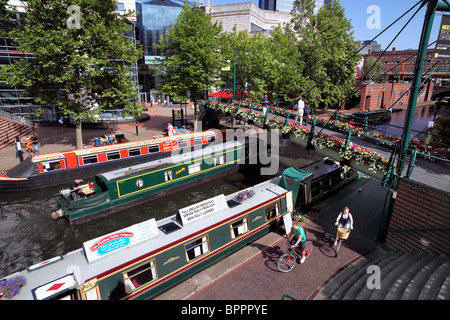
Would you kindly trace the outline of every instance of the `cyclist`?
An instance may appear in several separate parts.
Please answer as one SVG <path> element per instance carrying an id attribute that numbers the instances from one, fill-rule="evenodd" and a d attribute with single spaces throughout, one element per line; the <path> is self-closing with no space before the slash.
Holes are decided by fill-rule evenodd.
<path id="1" fill-rule="evenodd" d="M 301 252 L 301 258 L 300 263 L 303 264 L 306 258 L 305 257 L 305 252 L 306 236 L 303 228 L 299 226 L 299 221 L 294 221 L 291 230 L 287 236 L 287 240 L 291 245 L 292 250 L 293 249 L 298 246 Z"/>
<path id="2" fill-rule="evenodd" d="M 337 218 L 335 225 L 337 225 L 339 229 L 340 228 L 353 229 L 353 219 L 348 207 L 344 207 L 343 212 L 340 213 Z M 334 246 L 337 246 L 337 242 L 339 239 L 337 233 L 336 235 L 336 239 L 334 243 Z"/>

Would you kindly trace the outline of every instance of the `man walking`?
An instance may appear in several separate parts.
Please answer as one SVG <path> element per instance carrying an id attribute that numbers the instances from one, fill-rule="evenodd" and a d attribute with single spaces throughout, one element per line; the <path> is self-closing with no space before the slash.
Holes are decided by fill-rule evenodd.
<path id="1" fill-rule="evenodd" d="M 37 155 L 40 153 L 39 150 L 38 141 L 39 143 L 38 137 L 33 133 L 31 137 L 31 142 L 36 156 Z"/>
<path id="2" fill-rule="evenodd" d="M 299 125 L 302 125 L 303 123 L 304 106 L 305 107 L 304 101 L 303 101 L 301 96 L 300 96 L 298 101 L 297 112 L 296 121 L 299 120 Z"/>

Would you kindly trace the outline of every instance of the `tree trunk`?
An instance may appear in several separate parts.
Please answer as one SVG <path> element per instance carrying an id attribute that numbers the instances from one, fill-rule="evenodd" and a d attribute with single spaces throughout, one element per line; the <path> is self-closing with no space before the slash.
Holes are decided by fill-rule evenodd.
<path id="1" fill-rule="evenodd" d="M 82 123 L 81 119 L 77 119 L 76 122 L 76 149 L 83 149 L 84 146 L 82 136 Z"/>

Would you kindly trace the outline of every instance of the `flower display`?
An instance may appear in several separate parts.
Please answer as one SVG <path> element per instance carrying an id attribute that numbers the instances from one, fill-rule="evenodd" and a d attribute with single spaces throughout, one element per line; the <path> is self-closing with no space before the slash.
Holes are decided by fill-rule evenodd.
<path id="1" fill-rule="evenodd" d="M 0 282 L 0 300 L 3 299 L 10 299 L 19 293 L 21 287 L 22 287 L 27 283 L 26 279 L 22 276 L 16 276 L 16 277 Z"/>

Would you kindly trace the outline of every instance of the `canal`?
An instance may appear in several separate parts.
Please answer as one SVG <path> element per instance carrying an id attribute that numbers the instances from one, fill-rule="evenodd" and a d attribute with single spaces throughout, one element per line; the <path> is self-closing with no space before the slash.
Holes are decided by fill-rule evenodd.
<path id="1" fill-rule="evenodd" d="M 153 218 L 159 219 L 176 213 L 179 209 L 220 194 L 230 194 L 271 178 L 271 176 L 260 176 L 258 167 L 244 172 L 240 172 L 202 184 L 184 190 L 117 213 L 101 219 L 94 220 L 84 224 L 72 227 L 63 219 L 53 221 L 50 214 L 55 208 L 50 198 L 61 189 L 68 186 L 64 185 L 23 193 L 0 193 L 0 278 L 24 269 L 32 265 L 56 256 L 61 255 L 82 247 L 83 242 L 146 220 Z M 290 166 L 300 167 L 323 158 L 313 151 L 308 152 L 288 140 L 282 139 L 280 143 L 280 164 L 278 173 Z"/>

